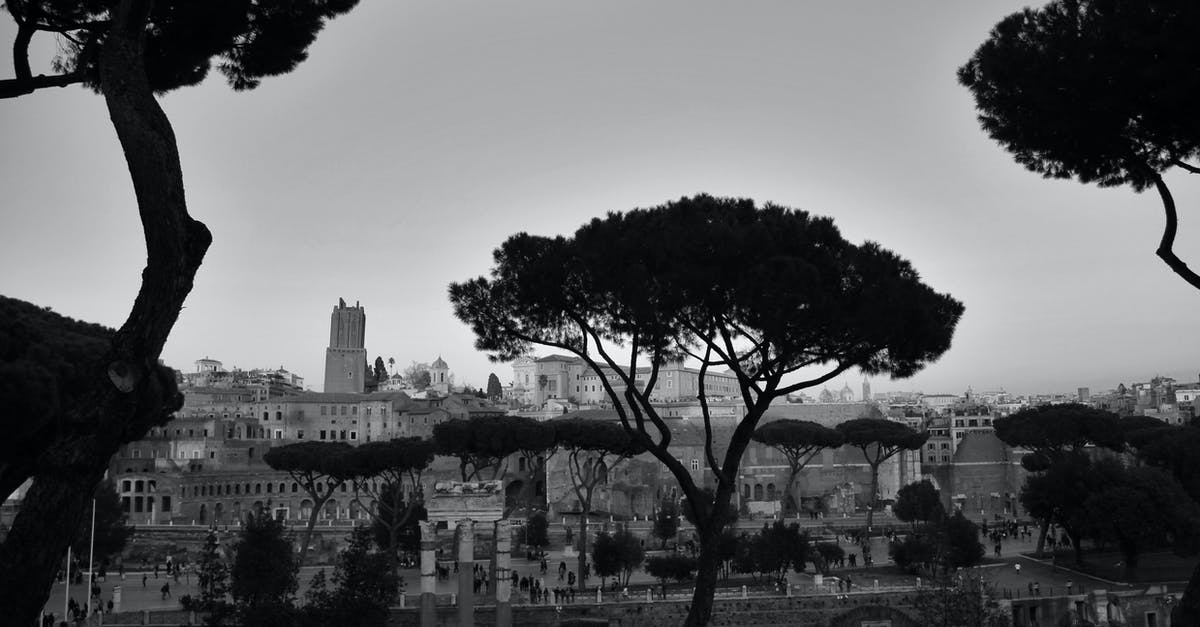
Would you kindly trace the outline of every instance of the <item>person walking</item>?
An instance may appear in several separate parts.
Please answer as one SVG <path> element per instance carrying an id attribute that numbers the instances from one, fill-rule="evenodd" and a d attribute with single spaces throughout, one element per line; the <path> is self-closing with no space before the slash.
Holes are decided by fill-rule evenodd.
<path id="1" fill-rule="evenodd" d="M 170 581 L 164 583 L 160 590 L 161 592 L 161 599 L 165 600 L 171 597 L 170 586 Z"/>

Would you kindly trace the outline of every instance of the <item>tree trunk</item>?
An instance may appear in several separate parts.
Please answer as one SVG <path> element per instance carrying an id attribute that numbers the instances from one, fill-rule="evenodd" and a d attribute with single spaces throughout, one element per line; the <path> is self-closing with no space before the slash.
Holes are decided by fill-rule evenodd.
<path id="1" fill-rule="evenodd" d="M 1171 612 L 1171 625 L 1200 625 L 1200 564 L 1197 564 L 1187 585 L 1182 598 L 1179 603 Z"/>
<path id="2" fill-rule="evenodd" d="M 869 543 L 870 533 L 873 522 L 873 515 L 878 493 L 878 471 L 879 465 L 871 465 L 871 490 L 868 501 L 867 522 L 866 520 L 867 534 L 867 540 Z"/>
<path id="3" fill-rule="evenodd" d="M 1048 518 L 1041 522 L 1039 531 L 1039 535 L 1035 552 L 1038 557 L 1042 557 L 1044 554 L 1045 541 L 1050 527 L 1050 519 Z"/>
<path id="4" fill-rule="evenodd" d="M 303 537 L 300 555 L 300 566 L 304 566 L 306 559 L 308 550 L 311 542 L 311 538 L 321 511 L 325 502 L 327 502 L 329 497 L 321 500 L 314 494 L 310 494 L 314 500 L 314 506 L 310 514 Z"/>
<path id="5" fill-rule="evenodd" d="M 701 627 L 707 625 L 711 619 L 717 580 L 717 575 L 720 562 L 717 552 L 720 529 L 714 530 L 712 525 L 706 525 L 706 531 L 699 531 L 700 545 L 700 552 L 694 592 L 690 609 L 684 624 L 687 627 Z"/>
<path id="6" fill-rule="evenodd" d="M 110 30 L 101 53 L 99 83 L 131 175 L 147 247 L 147 261 L 139 291 L 127 320 L 113 337 L 109 352 L 94 367 L 91 388 L 77 406 L 63 408 L 60 434 L 37 461 L 38 472 L 0 552 L 0 588 L 10 600 L 4 611 L 13 624 L 34 624 L 46 602 L 63 554 L 85 515 L 95 487 L 113 454 L 125 443 L 140 440 L 151 427 L 164 424 L 182 403 L 171 371 L 158 364 L 159 355 L 183 305 L 212 237 L 205 226 L 187 215 L 177 146 L 170 124 L 154 97 L 144 70 L 142 34 L 150 5 L 134 0 L 124 0 L 112 10 Z"/>
<path id="7" fill-rule="evenodd" d="M 582 503 L 582 510 L 580 519 L 579 546 L 579 553 L 577 567 L 577 579 L 578 589 L 582 592 L 586 592 L 586 588 L 584 575 L 587 568 L 587 533 L 588 513 L 590 510 L 590 497 L 586 503 Z"/>

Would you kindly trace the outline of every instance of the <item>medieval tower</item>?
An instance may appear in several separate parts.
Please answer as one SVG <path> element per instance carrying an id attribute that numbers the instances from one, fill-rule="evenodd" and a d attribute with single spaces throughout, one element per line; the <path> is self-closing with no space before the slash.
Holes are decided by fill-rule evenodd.
<path id="1" fill-rule="evenodd" d="M 364 347 L 365 327 L 365 312 L 358 302 L 354 307 L 347 306 L 344 300 L 339 298 L 339 303 L 332 313 L 329 345 L 326 355 L 324 393 L 341 392 L 363 393 L 364 389 L 367 363 L 367 353 Z"/>

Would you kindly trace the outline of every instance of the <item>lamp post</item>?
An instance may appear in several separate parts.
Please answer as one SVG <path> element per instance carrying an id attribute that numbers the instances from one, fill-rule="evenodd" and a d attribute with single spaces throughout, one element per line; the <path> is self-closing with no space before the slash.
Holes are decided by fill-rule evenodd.
<path id="1" fill-rule="evenodd" d="M 92 582 L 94 567 L 93 561 L 94 555 L 94 542 L 95 526 L 96 504 L 96 499 L 93 497 L 93 510 L 91 518 L 91 525 L 89 547 L 88 578 L 87 591 L 86 591 L 88 600 L 87 609 L 87 614 L 90 619 L 92 613 Z"/>

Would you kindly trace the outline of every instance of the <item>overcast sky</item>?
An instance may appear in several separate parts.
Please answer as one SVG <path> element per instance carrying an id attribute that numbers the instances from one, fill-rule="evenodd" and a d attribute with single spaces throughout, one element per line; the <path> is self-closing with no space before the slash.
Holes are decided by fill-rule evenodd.
<path id="1" fill-rule="evenodd" d="M 218 76 L 162 99 L 179 141 L 191 214 L 209 225 L 215 239 L 163 356 L 167 364 L 188 372 L 205 355 L 242 368 L 284 366 L 321 389 L 330 313 L 340 296 L 367 308 L 367 352 L 404 365 L 443 356 L 460 382 L 482 387 L 490 371 L 509 382 L 511 367 L 489 363 L 448 306 L 446 285 L 488 272 L 492 250 L 512 233 L 567 234 L 592 217 L 704 192 L 773 202 L 831 216 L 850 241 L 874 240 L 910 259 L 928 284 L 965 302 L 966 310 L 950 352 L 909 381 L 872 381 L 873 389 L 960 393 L 968 387 L 1025 392 L 1106 388 L 1163 373 L 1194 382 L 1200 369 L 1200 296 L 1154 256 L 1163 221 L 1158 196 L 1043 179 L 1021 168 L 979 129 L 969 94 L 954 75 L 999 19 L 1023 6 L 1021 2 L 526 2 L 369 1 L 328 25 L 297 71 L 237 94 Z M 145 252 L 129 177 L 101 98 L 77 86 L 2 101 L 0 292 L 107 326 L 120 326 L 137 291 Z M 1175 170 L 1167 176 L 1183 213 L 1176 253 L 1194 266 L 1200 263 L 1200 187 Z M 33 55 L 47 74 L 55 43 L 44 39 Z M 15 29 L 3 18 L 0 37 L 6 50 Z"/>

